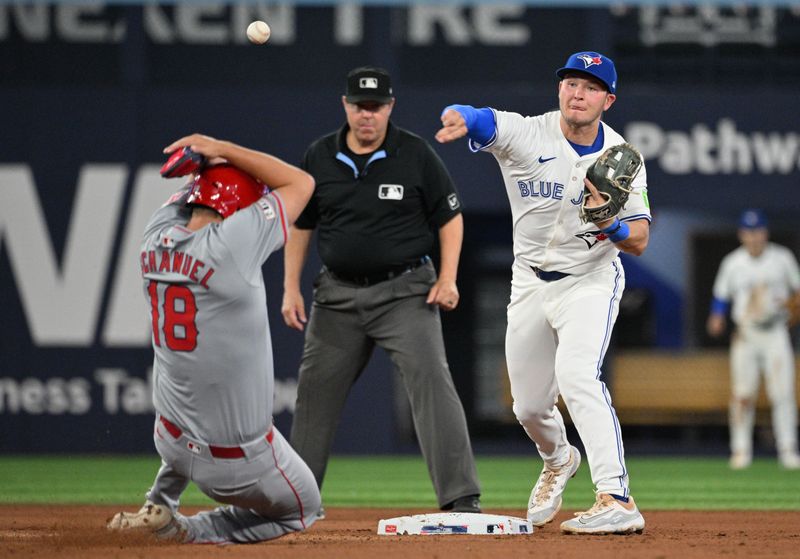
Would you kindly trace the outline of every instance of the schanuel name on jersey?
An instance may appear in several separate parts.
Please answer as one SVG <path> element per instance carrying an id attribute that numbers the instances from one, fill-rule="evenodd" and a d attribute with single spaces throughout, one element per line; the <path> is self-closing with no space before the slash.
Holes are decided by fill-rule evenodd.
<path id="1" fill-rule="evenodd" d="M 168 273 L 177 274 L 185 277 L 192 282 L 200 285 L 206 289 L 210 289 L 208 282 L 216 270 L 212 267 L 207 267 L 205 263 L 189 254 L 181 251 L 150 250 L 141 252 L 140 261 L 142 276 L 152 273 Z"/>

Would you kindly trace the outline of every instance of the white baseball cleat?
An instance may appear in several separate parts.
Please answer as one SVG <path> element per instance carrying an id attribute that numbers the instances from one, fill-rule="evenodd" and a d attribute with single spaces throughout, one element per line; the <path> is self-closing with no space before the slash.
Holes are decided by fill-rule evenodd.
<path id="1" fill-rule="evenodd" d="M 780 464 L 783 469 L 792 470 L 796 470 L 800 469 L 800 455 L 796 452 L 788 452 L 786 453 L 781 453 L 779 456 L 779 460 Z"/>
<path id="2" fill-rule="evenodd" d="M 624 503 L 605 493 L 599 493 L 595 503 L 589 510 L 575 514 L 575 518 L 566 521 L 561 524 L 561 531 L 570 534 L 616 534 L 641 533 L 645 526 L 645 522 L 632 497 L 629 497 L 628 503 Z"/>
<path id="3" fill-rule="evenodd" d="M 158 539 L 185 541 L 187 529 L 170 511 L 167 507 L 147 501 L 137 513 L 119 512 L 107 523 L 108 530 L 123 531 L 133 530 L 152 532 Z"/>
<path id="4" fill-rule="evenodd" d="M 752 454 L 745 452 L 734 452 L 731 456 L 729 461 L 729 465 L 730 469 L 735 470 L 742 470 L 747 468 L 751 465 L 752 461 Z"/>
<path id="5" fill-rule="evenodd" d="M 580 453 L 576 447 L 570 446 L 570 459 L 566 464 L 554 470 L 550 469 L 545 465 L 536 483 L 531 492 L 528 505 L 527 518 L 534 526 L 542 526 L 551 521 L 562 507 L 562 497 L 567 481 L 575 475 L 580 465 L 581 459 Z"/>

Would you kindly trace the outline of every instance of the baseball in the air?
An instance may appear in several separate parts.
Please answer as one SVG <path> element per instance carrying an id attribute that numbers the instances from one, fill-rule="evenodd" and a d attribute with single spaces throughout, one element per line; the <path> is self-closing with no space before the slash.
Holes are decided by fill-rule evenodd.
<path id="1" fill-rule="evenodd" d="M 269 39 L 271 32 L 270 28 L 266 22 L 259 20 L 251 22 L 247 28 L 247 36 L 250 41 L 255 44 L 263 44 Z"/>

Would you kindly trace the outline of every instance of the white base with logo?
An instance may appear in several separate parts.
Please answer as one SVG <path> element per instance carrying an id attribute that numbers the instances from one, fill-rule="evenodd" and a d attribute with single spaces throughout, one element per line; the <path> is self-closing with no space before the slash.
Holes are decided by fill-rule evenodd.
<path id="1" fill-rule="evenodd" d="M 528 535 L 533 533 L 534 528 L 530 521 L 520 518 L 503 515 L 497 515 L 477 513 L 435 513 L 410 516 L 403 516 L 379 521 L 377 535 L 494 535 Z"/>

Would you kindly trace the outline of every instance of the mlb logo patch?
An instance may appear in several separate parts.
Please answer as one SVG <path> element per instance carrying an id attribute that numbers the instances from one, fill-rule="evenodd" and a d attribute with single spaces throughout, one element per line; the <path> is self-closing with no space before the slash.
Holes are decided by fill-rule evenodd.
<path id="1" fill-rule="evenodd" d="M 380 184 L 379 187 L 379 191 L 378 193 L 379 199 L 390 200 L 402 200 L 404 193 L 404 186 L 396 184 Z"/>
<path id="2" fill-rule="evenodd" d="M 263 199 L 259 199 L 257 203 L 258 203 L 266 219 L 275 219 L 275 212 L 271 205 L 267 201 Z"/>
<path id="3" fill-rule="evenodd" d="M 460 203 L 455 193 L 451 193 L 453 194 L 448 195 L 447 199 L 450 209 L 453 210 L 457 209 L 460 205 Z"/>
<path id="4" fill-rule="evenodd" d="M 378 79 L 375 77 L 363 77 L 359 79 L 359 88 L 364 89 L 378 89 Z"/>

